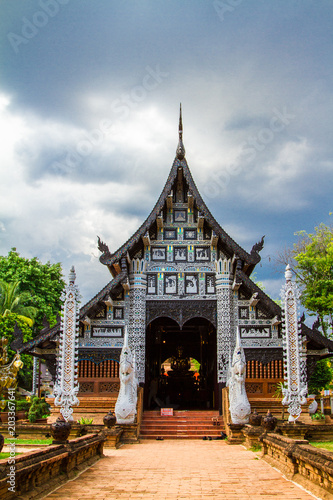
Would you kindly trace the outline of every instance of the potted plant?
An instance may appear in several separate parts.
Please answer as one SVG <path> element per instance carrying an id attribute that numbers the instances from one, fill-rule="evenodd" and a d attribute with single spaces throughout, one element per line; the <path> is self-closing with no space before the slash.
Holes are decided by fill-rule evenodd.
<path id="1" fill-rule="evenodd" d="M 23 419 L 27 418 L 28 413 L 30 408 L 30 402 L 29 402 L 25 399 L 23 400 L 17 400 L 16 403 L 16 414 L 18 419 Z"/>
<path id="2" fill-rule="evenodd" d="M 36 396 L 32 398 L 32 403 L 29 410 L 28 414 L 28 418 L 29 422 L 34 423 L 47 423 L 47 418 L 50 414 L 50 406 L 45 400 L 45 398 L 39 398 Z"/>
<path id="3" fill-rule="evenodd" d="M 8 412 L 5 412 L 5 410 L 7 406 L 7 400 L 4 399 L 3 400 L 1 396 L 0 403 L 0 422 L 7 422 L 8 420 Z"/>
<path id="4" fill-rule="evenodd" d="M 79 424 L 82 425 L 92 425 L 93 423 L 93 418 L 89 418 L 81 417 L 78 421 Z"/>
<path id="5" fill-rule="evenodd" d="M 27 418 L 27 411 L 28 413 L 30 407 L 30 403 L 25 400 L 16 400 L 14 401 L 9 401 L 11 402 L 11 406 L 14 405 L 15 407 L 15 418 L 16 422 L 18 420 Z M 1 420 L 3 422 L 8 422 L 8 400 L 3 399 L 1 400 L 0 401 L 0 409 L 2 410 L 0 414 Z"/>

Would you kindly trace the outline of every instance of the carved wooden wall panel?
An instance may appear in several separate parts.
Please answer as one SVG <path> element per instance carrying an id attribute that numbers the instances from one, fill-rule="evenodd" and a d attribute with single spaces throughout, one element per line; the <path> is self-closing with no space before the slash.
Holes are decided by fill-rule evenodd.
<path id="1" fill-rule="evenodd" d="M 211 322 L 216 329 L 217 324 L 216 305 L 216 301 L 204 301 L 192 300 L 194 301 L 185 300 L 180 302 L 170 301 L 147 301 L 146 306 L 146 323 L 147 325 L 157 318 L 164 317 L 170 318 L 176 321 L 181 328 L 187 321 L 196 317 L 201 317 L 206 319 Z"/>

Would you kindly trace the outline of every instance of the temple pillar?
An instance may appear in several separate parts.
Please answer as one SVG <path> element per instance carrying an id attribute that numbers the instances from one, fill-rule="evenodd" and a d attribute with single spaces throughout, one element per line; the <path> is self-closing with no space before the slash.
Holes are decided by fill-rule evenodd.
<path id="1" fill-rule="evenodd" d="M 136 368 L 136 372 L 139 384 L 144 384 L 145 380 L 145 348 L 146 326 L 146 298 L 147 278 L 145 273 L 146 263 L 143 259 L 133 259 L 131 267 L 131 272 L 129 276 L 130 287 L 129 294 L 130 306 L 128 332 L 129 332 L 129 346 L 135 354 Z"/>
<path id="2" fill-rule="evenodd" d="M 284 316 L 283 321 L 283 343 L 284 355 L 285 387 L 282 391 L 284 396 L 282 402 L 283 405 L 288 405 L 289 422 L 295 422 L 299 417 L 302 411 L 301 405 L 305 405 L 307 401 L 306 358 L 306 348 L 303 344 L 301 325 L 299 319 L 299 300 L 300 294 L 296 282 L 292 282 L 292 270 L 288 263 L 285 274 L 286 282 L 282 290 Z"/>
<path id="3" fill-rule="evenodd" d="M 216 284 L 217 306 L 217 373 L 219 388 L 227 382 L 229 360 L 235 346 L 236 316 L 236 310 L 235 295 L 232 289 L 232 279 L 230 271 L 231 265 L 231 261 L 227 259 L 220 259 L 216 262 Z"/>
<path id="4" fill-rule="evenodd" d="M 75 282 L 76 276 L 74 268 L 72 266 L 69 276 L 69 284 L 65 287 L 64 296 L 65 300 L 62 309 L 62 318 L 59 342 L 59 349 L 57 363 L 57 380 L 53 390 L 55 397 L 54 404 L 61 407 L 60 412 L 66 421 L 72 421 L 73 406 L 80 404 L 77 395 L 79 390 L 77 369 L 78 365 L 78 338 L 79 334 L 78 321 L 79 310 L 78 305 L 79 292 Z"/>
<path id="5" fill-rule="evenodd" d="M 33 396 L 37 395 L 38 387 L 38 382 L 39 370 L 40 360 L 35 356 L 33 359 L 33 374 L 32 385 L 32 389 L 31 391 Z"/>

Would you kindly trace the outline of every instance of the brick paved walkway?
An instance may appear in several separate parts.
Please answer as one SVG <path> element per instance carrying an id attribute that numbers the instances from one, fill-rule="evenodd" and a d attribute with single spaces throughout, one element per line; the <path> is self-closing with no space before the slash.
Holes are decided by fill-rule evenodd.
<path id="1" fill-rule="evenodd" d="M 295 484 L 283 478 L 281 474 L 263 461 L 258 459 L 257 455 L 239 445 L 228 445 L 222 441 L 180 440 L 147 441 L 140 444 L 126 445 L 117 450 L 105 450 L 106 456 L 74 480 L 69 482 L 46 497 L 48 499 L 89 500 L 97 499 L 102 500 L 114 499 L 129 500 L 143 499 L 148 500 L 181 500 L 186 499 L 197 500 L 201 499 L 232 500 L 256 499 L 311 500 L 315 497 L 303 490 Z"/>

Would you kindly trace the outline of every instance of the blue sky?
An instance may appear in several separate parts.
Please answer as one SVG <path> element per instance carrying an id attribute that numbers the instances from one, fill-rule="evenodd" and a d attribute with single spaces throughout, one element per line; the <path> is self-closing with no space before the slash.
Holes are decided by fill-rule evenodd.
<path id="1" fill-rule="evenodd" d="M 277 299 L 283 280 L 283 270 L 277 271 L 273 261 L 278 253 L 295 241 L 294 233 L 299 230 L 310 232 L 319 222 L 329 223 L 332 209 L 333 144 L 332 140 L 333 92 L 333 2 L 269 0 L 158 1 L 2 0 L 0 23 L 1 45 L 0 113 L 1 143 L 0 188 L 0 255 L 6 255 L 12 246 L 24 257 L 38 256 L 42 261 L 62 262 L 66 277 L 72 264 L 76 267 L 78 284 L 85 303 L 111 278 L 108 272 L 98 261 L 97 234 L 114 251 L 134 232 L 150 212 L 164 185 L 175 155 L 178 138 L 179 103 L 182 102 L 186 157 L 199 190 L 217 221 L 248 252 L 264 233 L 266 237 L 257 276 L 272 297 Z"/>

